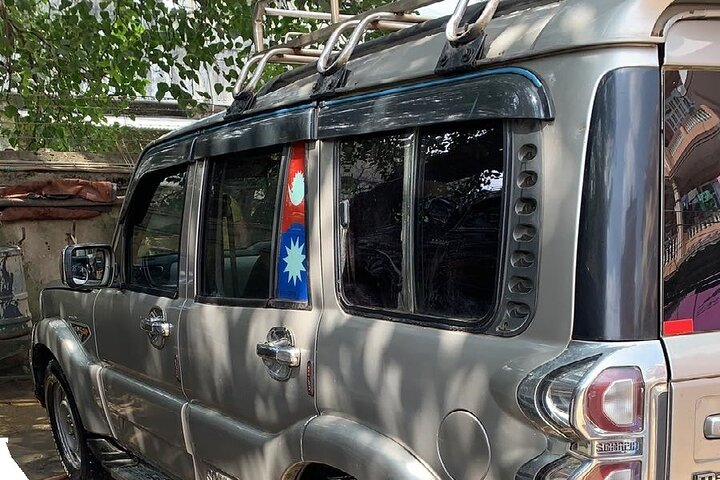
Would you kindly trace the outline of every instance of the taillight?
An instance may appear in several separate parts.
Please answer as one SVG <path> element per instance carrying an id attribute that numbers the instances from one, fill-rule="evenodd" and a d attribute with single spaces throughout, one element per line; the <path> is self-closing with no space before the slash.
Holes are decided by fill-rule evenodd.
<path id="1" fill-rule="evenodd" d="M 658 464 L 653 439 L 660 438 L 666 427 L 664 409 L 660 403 L 660 396 L 667 391 L 667 379 L 666 358 L 659 342 L 640 342 L 631 345 L 607 344 L 573 341 L 562 355 L 530 372 L 518 386 L 518 404 L 532 424 L 549 437 L 548 449 L 522 466 L 516 478 L 540 480 L 648 480 L 657 476 Z"/>
<path id="2" fill-rule="evenodd" d="M 585 398 L 586 415 L 589 421 L 603 433 L 636 433 L 642 431 L 643 425 L 644 385 L 642 374 L 637 367 L 613 367 L 604 370 L 594 379 L 587 390 Z"/>
<path id="3" fill-rule="evenodd" d="M 593 364 L 594 358 L 568 365 L 554 372 L 545 379 L 541 388 L 542 396 L 541 404 L 545 412 L 559 431 L 565 435 L 572 435 L 574 431 L 570 416 L 576 397 L 576 388 Z"/>
<path id="4" fill-rule="evenodd" d="M 589 384 L 582 395 L 584 401 L 583 418 L 577 419 L 575 423 L 588 424 L 593 432 L 601 435 L 610 434 L 639 433 L 643 428 L 643 409 L 645 388 L 641 371 L 636 367 L 611 367 L 600 372 Z M 586 361 L 574 363 L 554 372 L 546 378 L 541 389 L 541 403 L 545 412 L 560 432 L 567 436 L 571 436 L 577 432 L 578 425 L 573 423 L 574 404 L 578 401 L 578 387 L 593 365 L 592 359 Z"/>
<path id="5" fill-rule="evenodd" d="M 584 478 L 586 480 L 637 480 L 641 479 L 642 466 L 640 462 L 634 461 L 632 462 L 628 462 L 605 464 L 598 464 L 588 472 Z"/>
<path id="6" fill-rule="evenodd" d="M 600 463 L 594 464 L 573 456 L 565 456 L 544 468 L 536 478 L 540 479 L 557 480 L 640 480 L 642 473 L 642 463 L 638 461 L 627 461 L 615 463 Z"/>
<path id="7" fill-rule="evenodd" d="M 609 367 L 601 370 L 596 369 L 599 357 L 595 356 L 568 364 L 546 373 L 540 381 L 537 406 L 541 408 L 547 424 L 552 425 L 557 433 L 571 441 L 572 454 L 564 455 L 544 468 L 535 478 L 541 479 L 596 480 L 639 480 L 643 478 L 643 464 L 640 459 L 628 458 L 642 454 L 642 436 L 644 424 L 645 384 L 640 369 L 634 366 Z"/>

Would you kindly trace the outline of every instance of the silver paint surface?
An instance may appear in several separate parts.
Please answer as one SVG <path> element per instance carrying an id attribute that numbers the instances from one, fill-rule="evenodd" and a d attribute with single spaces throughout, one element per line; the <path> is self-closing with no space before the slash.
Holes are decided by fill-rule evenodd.
<path id="1" fill-rule="evenodd" d="M 531 371 L 561 354 L 569 345 L 573 320 L 573 297 L 576 249 L 587 127 L 597 83 L 607 71 L 626 66 L 658 66 L 656 44 L 663 39 L 649 34 L 669 0 L 608 1 L 570 0 L 497 19 L 489 28 L 488 63 L 516 58 L 514 65 L 533 70 L 545 83 L 555 106 L 555 120 L 540 124 L 542 210 L 537 305 L 534 319 L 523 333 L 511 339 L 363 317 L 343 311 L 335 295 L 334 187 L 332 142 L 317 142 L 308 161 L 308 253 L 312 309 L 307 311 L 221 306 L 196 303 L 197 238 L 202 193 L 200 179 L 206 166 L 201 160 L 188 181 L 188 224 L 183 237 L 179 297 L 170 299 L 114 289 L 92 292 L 47 289 L 43 295 L 44 320 L 37 327 L 33 339 L 53 351 L 67 375 L 87 429 L 110 436 L 102 400 L 120 443 L 182 478 L 201 478 L 216 469 L 241 478 L 274 478 L 303 462 L 324 462 L 364 479 L 449 479 L 438 452 L 438 435 L 449 412 L 467 411 L 483 425 L 493 449 L 486 479 L 511 479 L 523 464 L 546 451 L 548 440 L 522 413 L 515 397 L 519 383 Z M 443 43 L 437 34 L 349 62 L 353 74 L 349 88 L 367 88 L 431 75 Z M 254 349 L 276 325 L 291 329 L 305 359 L 313 360 L 315 397 L 307 395 L 304 369 L 282 384 L 271 378 Z M 137 323 L 154 305 L 162 307 L 176 331 L 162 351 L 152 347 Z M 258 98 L 254 112 L 307 100 L 314 76 Z M 190 160 L 189 141 L 156 146 L 156 160 L 141 163 L 135 176 Z M 679 359 L 670 367 L 679 380 L 712 375 L 709 366 L 694 367 L 677 349 L 688 345 L 667 341 L 668 351 Z M 64 319 L 74 316 L 93 325 L 95 339 L 82 346 Z M 448 468 L 454 478 L 471 478 L 473 463 L 453 460 Z M 473 448 L 460 434 L 444 436 L 442 451 Z M 615 48 L 577 49 L 609 41 L 619 43 Z M 713 334 L 706 334 L 701 349 L 712 352 Z M 567 52 L 553 57 L 532 57 L 555 49 Z M 720 395 L 714 387 L 696 384 L 707 395 Z M 673 391 L 695 386 L 696 381 L 673 384 Z M 175 354 L 179 357 L 182 384 L 176 380 Z M 676 417 L 672 422 L 693 422 L 693 418 Z M 463 425 L 449 428 L 450 433 L 463 431 Z M 204 129 L 219 117 L 199 125 Z"/>
<path id="2" fill-rule="evenodd" d="M 437 443 L 438 453 L 445 473 L 454 480 L 481 480 L 485 478 L 490 468 L 492 452 L 487 433 L 481 422 L 470 412 L 459 410 L 448 414 L 441 423 L 437 436 Z"/>

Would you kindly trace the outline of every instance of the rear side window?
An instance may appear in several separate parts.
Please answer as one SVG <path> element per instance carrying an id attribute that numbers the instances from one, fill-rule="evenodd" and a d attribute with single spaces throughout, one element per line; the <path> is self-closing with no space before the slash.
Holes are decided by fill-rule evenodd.
<path id="1" fill-rule="evenodd" d="M 469 125 L 419 129 L 387 135 L 359 137 L 341 141 L 339 149 L 340 164 L 341 278 L 342 293 L 346 302 L 357 307 L 388 309 L 415 315 L 473 320 L 483 319 L 492 312 L 498 284 L 505 154 L 502 122 L 478 122 Z"/>
<path id="2" fill-rule="evenodd" d="M 250 153 L 236 154 L 213 159 L 210 164 L 206 209 L 200 250 L 204 255 L 200 292 L 202 296 L 244 299 L 270 299 L 273 244 L 273 234 L 282 151 L 276 149 Z"/>
<path id="3" fill-rule="evenodd" d="M 343 233 L 343 272 L 342 285 L 345 298 L 352 304 L 389 309 L 404 309 L 402 275 L 403 264 L 402 237 L 403 186 L 405 159 L 411 145 L 411 134 L 399 134 L 387 136 L 365 137 L 342 143 L 340 147 L 340 197 L 344 212 L 349 213 Z"/>
<path id="4" fill-rule="evenodd" d="M 418 312 L 434 315 L 447 315 L 465 318 L 484 317 L 492 308 L 497 281 L 504 161 L 501 128 L 472 128 L 458 130 L 439 129 L 421 132 L 419 150 L 419 179 L 417 193 L 416 216 L 415 286 Z"/>
<path id="5" fill-rule="evenodd" d="M 683 333 L 720 330 L 720 92 L 717 87 L 720 82 L 720 71 L 680 70 L 665 72 L 664 185 L 664 239 L 663 266 L 664 334 L 669 335 Z"/>
<path id="6" fill-rule="evenodd" d="M 172 295 L 177 292 L 179 269 L 180 246 L 186 187 L 186 170 L 184 166 L 181 170 L 162 171 L 148 174 L 141 179 L 134 194 L 127 220 L 129 269 L 128 286 L 141 290 L 147 290 L 153 293 L 168 294 Z"/>

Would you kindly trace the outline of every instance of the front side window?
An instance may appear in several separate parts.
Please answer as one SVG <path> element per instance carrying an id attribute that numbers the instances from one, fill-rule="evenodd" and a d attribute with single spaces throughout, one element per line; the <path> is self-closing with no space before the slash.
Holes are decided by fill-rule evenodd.
<path id="1" fill-rule="evenodd" d="M 505 155 L 502 124 L 498 122 L 477 122 L 469 125 L 423 128 L 389 135 L 356 137 L 342 141 L 339 148 L 340 174 L 340 258 L 342 295 L 353 306 L 394 310 L 416 315 L 474 320 L 484 319 L 493 309 L 498 281 Z"/>
<path id="2" fill-rule="evenodd" d="M 177 293 L 182 225 L 186 188 L 186 168 L 149 173 L 139 181 L 129 208 L 127 221 L 129 264 L 128 285 L 139 289 L 171 294 Z"/>
<path id="3" fill-rule="evenodd" d="M 720 330 L 720 93 L 717 88 L 720 72 L 695 70 L 671 70 L 665 72 L 664 113 L 664 241 L 663 262 L 664 332 L 670 334 Z"/>
<path id="4" fill-rule="evenodd" d="M 273 246 L 273 233 L 282 155 L 282 149 L 277 149 L 228 155 L 210 160 L 209 179 L 207 185 L 209 190 L 205 204 L 205 211 L 199 252 L 202 252 L 200 292 L 201 296 L 242 299 L 270 299 Z"/>

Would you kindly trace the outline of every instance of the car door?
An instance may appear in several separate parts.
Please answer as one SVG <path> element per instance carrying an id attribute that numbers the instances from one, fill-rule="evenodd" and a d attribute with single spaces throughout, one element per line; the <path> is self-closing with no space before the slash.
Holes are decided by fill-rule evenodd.
<path id="1" fill-rule="evenodd" d="M 193 462 L 185 447 L 180 411 L 186 401 L 181 388 L 177 334 L 185 301 L 186 253 L 185 244 L 189 236 L 185 218 L 186 204 L 191 196 L 186 193 L 192 188 L 194 166 L 186 164 L 191 144 L 186 142 L 160 148 L 143 157 L 134 177 L 132 187 L 124 207 L 116 237 L 117 267 L 120 271 L 118 284 L 100 291 L 94 309 L 94 322 L 99 356 L 106 365 L 101 371 L 102 396 L 113 434 L 120 443 L 149 463 L 178 478 L 194 478 Z"/>
<path id="2" fill-rule="evenodd" d="M 202 194 L 195 205 L 199 233 L 193 279 L 194 297 L 187 305 L 181 328 L 180 344 L 183 386 L 190 402 L 187 412 L 187 423 L 200 477 L 222 475 L 234 478 L 280 478 L 285 468 L 300 460 L 300 439 L 305 422 L 315 414 L 313 376 L 315 334 L 322 306 L 317 229 L 317 181 L 313 144 L 304 141 L 309 135 L 310 109 L 296 114 L 259 121 L 251 120 L 213 132 L 199 140 L 197 152 L 204 175 Z"/>
<path id="3" fill-rule="evenodd" d="M 720 81 L 720 19 L 678 21 L 668 32 L 663 73 L 664 85 L 664 154 L 663 307 L 663 332 L 670 368 L 670 391 L 671 411 L 669 435 L 669 478 L 715 479 L 720 473 L 720 364 L 717 360 L 720 350 L 720 196 Z"/>

